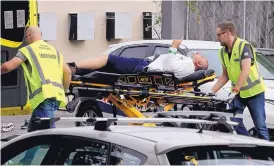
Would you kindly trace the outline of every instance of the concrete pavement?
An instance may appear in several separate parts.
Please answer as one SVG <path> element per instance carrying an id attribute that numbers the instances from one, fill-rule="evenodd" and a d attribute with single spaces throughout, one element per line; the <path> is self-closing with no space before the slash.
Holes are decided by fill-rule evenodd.
<path id="1" fill-rule="evenodd" d="M 21 116 L 19 115 L 17 116 L 2 116 L 1 119 L 1 125 L 8 124 L 8 123 L 12 123 L 16 126 L 15 127 L 12 131 L 8 132 L 1 133 L 1 138 L 2 138 L 13 135 L 18 134 L 22 134 L 27 133 L 27 129 L 23 130 L 22 131 L 21 127 L 24 123 L 25 120 L 29 120 L 30 119 L 30 115 L 25 115 Z M 74 126 L 74 122 L 70 122 L 66 121 L 65 122 L 59 121 L 56 123 L 56 127 L 72 127 Z M 75 116 L 71 113 L 66 112 L 62 111 L 57 111 L 55 114 L 56 117 L 72 117 Z"/>
<path id="2" fill-rule="evenodd" d="M 29 120 L 31 116 L 32 115 L 26 115 L 20 116 L 22 115 L 19 115 L 15 116 L 2 116 L 1 119 L 1 125 L 12 123 L 16 126 L 15 127 L 12 131 L 8 132 L 2 132 L 1 134 L 1 138 L 3 138 L 14 135 L 18 134 L 22 134 L 27 133 L 27 129 L 22 130 L 21 127 L 24 123 L 25 120 Z M 65 128 L 69 127 L 73 127 L 75 126 L 75 122 L 65 121 L 59 121 L 55 123 L 56 125 L 56 127 L 65 127 Z M 55 113 L 55 117 L 74 117 L 76 116 L 72 113 L 67 112 L 63 111 L 58 111 Z M 113 114 L 103 113 L 103 116 L 106 117 L 113 117 Z M 124 123 L 120 123 L 118 124 L 122 124 Z M 119 117 L 121 116 L 116 116 Z"/>

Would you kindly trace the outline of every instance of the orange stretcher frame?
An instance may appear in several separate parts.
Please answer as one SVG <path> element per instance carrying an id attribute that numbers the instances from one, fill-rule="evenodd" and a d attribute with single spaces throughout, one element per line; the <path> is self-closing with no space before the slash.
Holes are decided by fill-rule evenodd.
<path id="1" fill-rule="evenodd" d="M 216 76 L 214 72 L 214 74 L 203 79 L 195 81 L 195 84 L 193 82 L 189 82 L 179 83 L 176 90 L 174 91 L 161 92 L 154 88 L 148 88 L 148 94 L 144 97 L 140 97 L 140 94 L 142 94 L 139 89 L 134 87 L 129 90 L 128 88 L 123 89 L 118 87 L 117 89 L 111 85 L 99 83 L 92 82 L 78 81 L 80 80 L 71 81 L 71 86 L 79 90 L 88 90 L 86 91 L 92 90 L 105 91 L 107 92 L 103 99 L 108 101 L 114 105 L 122 111 L 127 117 L 131 117 L 146 118 L 146 117 L 137 107 L 146 107 L 150 101 L 157 101 L 158 104 L 164 105 L 164 111 L 169 111 L 173 108 L 176 103 L 166 101 L 166 99 L 171 98 L 175 98 L 178 100 L 192 100 L 206 103 L 212 101 L 212 97 L 208 96 L 200 96 L 194 95 L 193 90 L 196 84 L 202 85 L 202 84 L 213 81 Z M 142 78 L 143 81 L 148 79 Z"/>

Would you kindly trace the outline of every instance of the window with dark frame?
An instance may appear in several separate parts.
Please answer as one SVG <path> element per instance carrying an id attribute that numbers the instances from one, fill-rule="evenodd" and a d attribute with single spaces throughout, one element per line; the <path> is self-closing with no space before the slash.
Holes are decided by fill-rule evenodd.
<path id="1" fill-rule="evenodd" d="M 168 159 L 171 165 L 191 165 L 197 163 L 200 165 L 215 165 L 222 164 L 237 165 L 246 164 L 250 165 L 254 164 L 256 165 L 260 162 L 267 164 L 274 164 L 273 159 L 274 161 L 274 156 L 271 152 L 274 150 L 273 147 L 265 147 L 243 146 L 239 145 L 231 146 L 221 146 L 215 145 L 217 146 L 210 146 L 182 148 L 173 150 L 167 153 Z"/>
<path id="2" fill-rule="evenodd" d="M 123 50 L 123 53 L 122 51 L 120 55 L 121 57 L 134 58 L 138 58 L 142 59 L 146 57 L 147 56 L 147 52 L 150 50 L 147 50 L 151 47 L 147 46 L 137 46 L 135 47 L 128 47 Z"/>
<path id="3" fill-rule="evenodd" d="M 145 155 L 136 151 L 119 145 L 113 144 L 111 148 L 110 155 L 110 165 L 142 165 L 146 162 L 147 158 Z"/>
<path id="4" fill-rule="evenodd" d="M 69 142 L 70 146 L 69 147 L 65 147 L 65 149 L 63 153 L 64 163 L 61 163 L 61 160 L 59 164 L 74 165 L 107 165 L 108 163 L 109 144 L 105 142 L 91 139 L 80 138 L 72 137 L 66 137 L 64 142 Z"/>
<path id="5" fill-rule="evenodd" d="M 43 136 L 35 136 L 18 141 L 6 147 L 1 149 L 1 153 L 6 154 L 1 156 L 1 165 L 6 165 L 4 164 L 13 165 L 18 165 L 22 164 L 27 165 L 41 165 L 43 161 L 48 154 L 52 155 L 54 155 L 49 158 L 51 158 L 54 156 L 58 153 L 58 146 L 56 145 L 60 144 L 59 140 L 60 136 L 47 136 L 49 135 Z M 26 156 L 25 157 L 26 153 L 31 154 Z M 51 162 L 46 159 L 45 163 L 46 162 Z"/>

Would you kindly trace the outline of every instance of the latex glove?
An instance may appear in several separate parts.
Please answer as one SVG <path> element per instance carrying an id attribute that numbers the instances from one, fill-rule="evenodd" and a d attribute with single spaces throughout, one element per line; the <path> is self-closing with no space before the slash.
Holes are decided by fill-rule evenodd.
<path id="1" fill-rule="evenodd" d="M 71 91 L 69 89 L 65 89 L 65 93 L 69 93 Z"/>
<path id="2" fill-rule="evenodd" d="M 216 100 L 223 100 L 219 98 L 216 93 L 215 93 L 211 91 L 206 95 L 209 97 L 211 97 L 211 99 Z"/>
<path id="3" fill-rule="evenodd" d="M 229 103 L 234 99 L 237 94 L 236 92 L 231 92 L 228 96 L 228 98 L 226 99 L 228 102 Z"/>
<path id="4" fill-rule="evenodd" d="M 213 97 L 211 96 L 216 97 L 216 93 L 215 93 L 211 91 L 206 95 Z"/>
<path id="5" fill-rule="evenodd" d="M 226 98 L 218 96 L 217 93 L 215 93 L 211 91 L 207 94 L 210 98 L 211 96 L 211 99 L 219 101 L 227 102 L 228 99 L 225 97 Z"/>

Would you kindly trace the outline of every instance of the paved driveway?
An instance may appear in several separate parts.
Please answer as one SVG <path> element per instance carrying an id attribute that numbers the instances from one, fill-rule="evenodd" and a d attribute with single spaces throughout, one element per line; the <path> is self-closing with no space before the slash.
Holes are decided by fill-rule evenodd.
<path id="1" fill-rule="evenodd" d="M 24 115 L 22 116 L 2 116 L 1 119 L 1 125 L 7 124 L 9 123 L 13 123 L 15 126 L 14 130 L 13 130 L 9 132 L 1 133 L 1 138 L 2 138 L 17 134 L 22 134 L 27 133 L 27 129 L 23 130 L 22 131 L 21 127 L 26 119 L 28 120 L 30 119 L 30 115 Z M 56 127 L 75 127 L 74 122 L 64 121 L 60 121 L 56 122 Z M 55 114 L 56 117 L 74 117 L 74 114 L 63 111 L 57 111 Z M 113 115 L 111 114 L 103 113 L 103 116 L 106 117 L 113 117 Z M 122 124 L 124 123 L 120 123 L 118 124 Z M 121 117 L 119 116 L 118 116 L 116 117 Z"/>
<path id="2" fill-rule="evenodd" d="M 7 124 L 9 123 L 13 123 L 15 126 L 14 130 L 13 130 L 9 132 L 1 133 L 1 138 L 9 136 L 16 134 L 22 134 L 27 132 L 27 130 L 21 130 L 21 126 L 24 124 L 24 120 L 29 120 L 30 116 L 31 115 L 25 115 L 21 116 L 21 115 L 19 116 L 2 116 L 1 119 L 1 125 Z M 57 127 L 73 127 L 74 125 L 74 123 L 65 121 L 67 122 L 58 121 L 56 124 Z M 73 117 L 73 114 L 66 112 L 61 111 L 57 111 L 55 115 L 55 116 L 68 117 Z"/>

